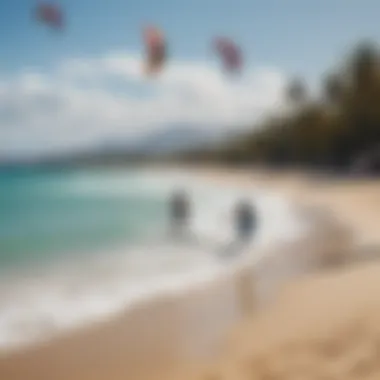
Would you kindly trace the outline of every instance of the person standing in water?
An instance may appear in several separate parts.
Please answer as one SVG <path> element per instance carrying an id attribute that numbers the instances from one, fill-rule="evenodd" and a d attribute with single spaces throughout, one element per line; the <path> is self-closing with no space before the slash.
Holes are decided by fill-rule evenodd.
<path id="1" fill-rule="evenodd" d="M 222 256 L 234 256 L 240 252 L 243 245 L 249 242 L 253 235 L 255 231 L 256 227 L 256 211 L 254 207 L 250 202 L 246 201 L 240 201 L 236 206 L 234 210 L 234 224 L 236 236 L 235 240 L 233 241 L 224 248 L 222 252 Z"/>
<path id="2" fill-rule="evenodd" d="M 181 236 L 182 238 L 185 234 L 185 230 L 188 226 L 189 213 L 190 209 L 188 198 L 185 191 L 177 190 L 172 196 L 170 203 L 171 220 L 172 228 L 172 232 L 175 237 Z"/>
<path id="3" fill-rule="evenodd" d="M 240 242 L 247 242 L 252 236 L 256 228 L 256 212 L 253 206 L 250 202 L 246 201 L 241 201 L 236 208 L 236 214 L 235 218 L 236 222 L 236 227 L 238 238 Z"/>

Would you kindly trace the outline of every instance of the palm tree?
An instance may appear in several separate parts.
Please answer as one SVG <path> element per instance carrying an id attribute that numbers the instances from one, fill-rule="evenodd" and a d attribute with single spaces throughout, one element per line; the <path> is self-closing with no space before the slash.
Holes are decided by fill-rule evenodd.
<path id="1" fill-rule="evenodd" d="M 288 100 L 292 103 L 298 105 L 304 103 L 307 98 L 307 91 L 305 83 L 299 78 L 293 78 L 295 79 L 291 80 L 286 91 L 286 95 Z"/>
<path id="2" fill-rule="evenodd" d="M 338 75 L 333 74 L 329 74 L 325 80 L 324 87 L 324 95 L 327 101 L 335 105 L 341 101 L 344 94 L 344 85 L 341 79 Z"/>
<path id="3" fill-rule="evenodd" d="M 356 91 L 367 90 L 372 87 L 372 85 L 378 81 L 379 77 L 380 58 L 378 49 L 373 44 L 365 42 L 361 44 L 356 50 L 353 55 L 350 66 L 352 85 Z"/>

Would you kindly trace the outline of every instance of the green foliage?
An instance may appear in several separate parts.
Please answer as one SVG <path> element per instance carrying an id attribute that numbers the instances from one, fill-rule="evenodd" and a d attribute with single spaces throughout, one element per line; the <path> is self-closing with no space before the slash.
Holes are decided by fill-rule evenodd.
<path id="1" fill-rule="evenodd" d="M 367 43 L 363 43 L 356 48 L 339 72 L 331 73 L 322 79 L 323 92 L 320 98 L 311 100 L 306 84 L 299 79 L 291 80 L 286 96 L 288 101 L 292 104 L 297 106 L 290 115 L 276 120 L 267 120 L 264 126 L 252 132 L 241 141 L 232 143 L 222 149 L 213 152 L 206 158 L 226 162 L 263 162 L 271 164 L 340 167 L 348 167 L 364 152 L 368 151 L 380 143 L 380 54 L 377 47 Z"/>

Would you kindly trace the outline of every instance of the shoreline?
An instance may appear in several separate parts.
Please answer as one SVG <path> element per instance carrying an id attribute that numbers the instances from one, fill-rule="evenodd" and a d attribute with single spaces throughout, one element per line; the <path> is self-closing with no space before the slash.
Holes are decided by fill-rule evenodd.
<path id="1" fill-rule="evenodd" d="M 207 285 L 202 284 L 198 289 L 193 289 L 180 296 L 167 296 L 145 302 L 141 302 L 129 311 L 111 321 L 103 322 L 88 328 L 81 328 L 71 334 L 56 338 L 49 342 L 33 348 L 15 353 L 0 359 L 0 377 L 9 380 L 20 380 L 25 378 L 78 380 L 97 379 L 154 378 L 162 378 L 175 369 L 198 367 L 198 363 L 217 357 L 227 334 L 241 321 L 251 318 L 253 311 L 259 305 L 252 303 L 252 290 L 246 266 L 231 275 Z M 319 216 L 315 214 L 315 206 L 310 208 L 311 199 L 305 196 L 301 199 L 299 195 L 305 191 L 294 183 L 279 180 L 275 190 L 293 190 L 293 196 L 302 207 L 305 218 L 315 217 L 321 228 L 315 228 L 315 234 L 304 241 L 273 248 L 275 252 L 286 251 L 291 254 L 295 252 L 310 252 L 310 246 L 314 248 L 313 257 L 320 261 L 309 261 L 310 255 L 305 257 L 304 267 L 298 268 L 299 273 L 284 273 L 283 284 L 279 280 L 272 305 L 280 296 L 284 283 L 305 271 L 309 273 L 340 264 L 352 258 L 340 256 L 328 261 L 334 256 L 331 252 L 346 253 L 351 242 L 343 237 L 346 232 L 341 226 L 328 225 L 336 222 L 323 213 Z M 254 176 L 239 179 L 242 184 L 247 183 L 250 187 L 266 183 L 270 188 L 275 180 L 263 180 L 255 182 Z M 216 171 L 203 174 L 210 179 L 225 181 L 230 174 Z M 238 296 L 236 292 L 237 285 L 240 290 Z M 325 244 L 318 244 L 321 240 L 325 240 Z M 145 363 L 149 363 L 149 371 Z M 212 357 L 204 356 L 210 353 Z"/>
<path id="2" fill-rule="evenodd" d="M 183 275 L 172 273 L 157 275 L 158 279 L 154 282 L 154 273 L 134 288 L 133 280 L 124 277 L 124 271 L 116 268 L 124 268 L 124 258 L 129 255 L 120 247 L 116 250 L 105 251 L 101 249 L 90 262 L 86 255 L 79 254 L 74 264 L 62 257 L 61 261 L 48 263 L 46 267 L 48 271 L 43 270 L 37 265 L 34 272 L 29 268 L 22 274 L 3 281 L 6 306 L 5 318 L 0 349 L 0 357 L 21 351 L 32 349 L 48 342 L 79 331 L 89 325 L 98 325 L 105 321 L 115 319 L 118 315 L 128 313 L 129 309 L 138 308 L 140 304 L 154 303 L 155 298 L 162 298 L 173 293 L 173 297 L 180 298 L 190 292 L 197 292 L 210 284 L 228 276 L 245 256 L 249 256 L 246 260 L 254 260 L 251 251 L 259 253 L 263 246 L 271 245 L 271 238 L 282 237 L 277 232 L 279 226 L 274 226 L 264 218 L 258 229 L 256 238 L 235 257 L 218 258 L 217 252 L 209 252 L 207 247 L 189 247 L 191 257 L 202 256 L 203 258 L 197 265 L 205 264 L 203 270 L 194 266 L 194 271 L 184 271 Z M 266 204 L 266 199 L 260 194 L 258 199 L 263 198 L 261 212 L 268 211 L 268 215 L 274 214 L 278 218 L 288 220 L 294 224 L 296 236 L 289 235 L 289 239 L 296 239 L 299 224 L 293 221 L 295 213 L 290 206 L 291 215 L 287 218 L 288 210 L 277 206 L 276 196 Z M 192 190 L 199 188 L 202 195 L 209 186 L 213 194 L 214 186 L 209 180 L 195 175 L 192 181 L 188 184 Z M 241 186 L 226 187 L 227 208 L 231 207 L 234 198 L 239 196 Z M 187 247 L 172 247 L 170 242 L 167 247 L 157 253 L 166 255 L 166 249 L 174 249 L 173 253 L 183 255 L 183 259 L 187 260 Z M 12 313 L 15 308 L 22 307 L 27 301 L 32 314 L 23 315 L 23 310 L 12 315 L 7 313 L 8 309 Z M 141 250 L 145 254 L 156 254 L 149 251 L 149 245 L 135 246 L 135 250 Z M 41 304 L 46 302 L 46 292 L 52 306 Z M 13 302 L 11 290 L 16 288 Z M 201 196 L 194 191 L 194 200 Z M 22 298 L 26 290 L 29 299 Z M 111 282 L 108 278 L 111 273 L 114 278 Z M 115 289 L 116 295 L 108 289 Z M 225 241 L 223 230 L 220 234 Z M 9 301 L 7 304 L 7 292 L 8 288 Z M 11 333 L 7 336 L 7 327 Z M 131 292 L 127 289 L 132 285 Z M 130 252 L 132 246 L 127 246 Z M 193 249 L 201 251 L 194 253 Z M 287 237 L 287 230 L 283 235 Z M 70 257 L 75 256 L 70 252 Z M 68 313 L 64 308 L 69 308 Z M 225 210 L 222 206 L 223 215 Z M 195 260 L 191 259 L 188 264 Z M 27 307 L 24 312 L 28 313 Z"/>

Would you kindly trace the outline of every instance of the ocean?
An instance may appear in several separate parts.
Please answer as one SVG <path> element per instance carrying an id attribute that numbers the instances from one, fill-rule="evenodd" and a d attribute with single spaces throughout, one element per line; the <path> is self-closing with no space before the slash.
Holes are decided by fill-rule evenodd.
<path id="1" fill-rule="evenodd" d="M 249 199 L 258 209 L 259 225 L 253 240 L 234 255 L 255 255 L 261 248 L 282 240 L 295 239 L 302 231 L 302 225 L 293 212 L 291 204 L 279 194 L 272 194 L 260 188 L 253 192 L 231 185 L 223 188 L 185 173 L 122 169 L 82 169 L 48 170 L 26 168 L 0 172 L 0 350 L 8 350 L 47 338 L 60 331 L 103 318 L 122 310 L 142 298 L 169 291 L 175 292 L 217 275 L 230 264 L 229 258 L 224 256 L 234 239 L 233 208 L 238 199 Z M 169 233 L 168 200 L 172 191 L 179 188 L 187 189 L 192 205 L 191 234 L 185 241 L 174 241 Z"/>

